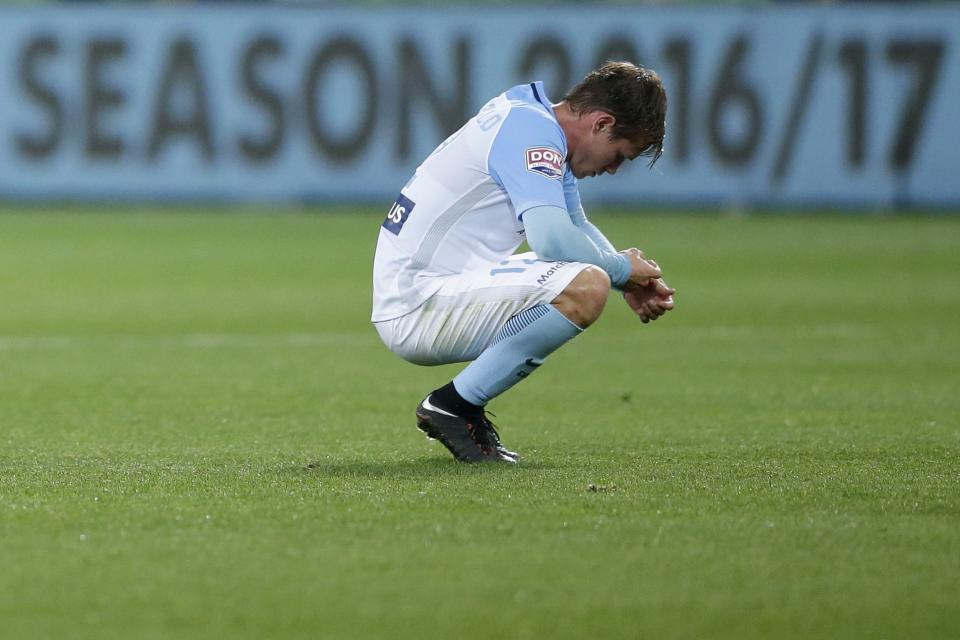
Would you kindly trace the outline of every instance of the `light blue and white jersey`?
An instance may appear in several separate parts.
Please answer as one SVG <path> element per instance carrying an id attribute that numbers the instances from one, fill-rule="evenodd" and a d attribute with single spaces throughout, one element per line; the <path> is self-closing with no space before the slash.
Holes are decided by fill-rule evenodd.
<path id="1" fill-rule="evenodd" d="M 510 257 L 524 240 L 523 212 L 536 206 L 553 205 L 576 213 L 581 205 L 576 179 L 566 163 L 567 142 L 540 81 L 515 87 L 489 101 L 473 118 L 441 144 L 418 168 L 390 210 L 380 230 L 374 266 L 374 299 L 372 320 L 377 323 L 410 313 L 440 289 L 444 277 L 488 266 Z"/>

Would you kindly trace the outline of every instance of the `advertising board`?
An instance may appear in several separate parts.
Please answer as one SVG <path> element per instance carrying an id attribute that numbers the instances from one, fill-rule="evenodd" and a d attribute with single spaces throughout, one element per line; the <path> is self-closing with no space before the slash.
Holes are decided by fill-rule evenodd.
<path id="1" fill-rule="evenodd" d="M 624 7 L 350 9 L 273 5 L 105 6 L 0 7 L 0 197 L 90 199 L 183 199 L 392 202 L 421 159 L 493 96 L 518 83 L 542 79 L 553 102 L 602 60 L 630 59 L 660 72 L 670 98 L 665 155 L 652 171 L 639 161 L 615 177 L 581 182 L 588 203 L 880 206 L 960 206 L 960 10 L 948 7 L 791 7 L 752 9 Z"/>

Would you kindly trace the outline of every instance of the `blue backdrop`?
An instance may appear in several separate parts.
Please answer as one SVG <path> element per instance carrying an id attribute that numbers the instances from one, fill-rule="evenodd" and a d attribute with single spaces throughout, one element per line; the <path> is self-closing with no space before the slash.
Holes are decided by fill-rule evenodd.
<path id="1" fill-rule="evenodd" d="M 388 9 L 326 9 L 291 6 L 85 6 L 0 7 L 0 197 L 49 198 L 205 198 L 277 201 L 312 199 L 391 202 L 421 158 L 492 96 L 519 82 L 543 79 L 554 102 L 600 60 L 634 59 L 661 72 L 671 98 L 666 153 L 653 172 L 639 162 L 615 177 L 582 182 L 586 202 L 960 206 L 960 9 L 948 7 L 781 7 L 750 9 L 615 7 Z"/>

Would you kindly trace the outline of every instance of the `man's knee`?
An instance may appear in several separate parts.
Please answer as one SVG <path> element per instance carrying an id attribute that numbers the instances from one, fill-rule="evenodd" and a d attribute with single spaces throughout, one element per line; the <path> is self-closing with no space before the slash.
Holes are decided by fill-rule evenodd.
<path id="1" fill-rule="evenodd" d="M 579 273 L 564 290 L 552 303 L 561 313 L 575 324 L 582 328 L 586 328 L 599 318 L 606 303 L 611 286 L 610 279 L 606 272 L 598 267 L 590 266 Z"/>

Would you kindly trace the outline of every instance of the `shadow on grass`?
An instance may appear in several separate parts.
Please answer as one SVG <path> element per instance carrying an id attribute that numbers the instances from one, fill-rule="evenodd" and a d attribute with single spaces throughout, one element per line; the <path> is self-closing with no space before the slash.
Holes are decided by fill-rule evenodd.
<path id="1" fill-rule="evenodd" d="M 522 462 L 518 465 L 485 463 L 479 464 L 465 464 L 452 459 L 431 457 L 424 458 L 393 460 L 349 460 L 315 461 L 296 467 L 288 467 L 286 471 L 325 477 L 347 478 L 351 477 L 413 479 L 427 477 L 484 475 L 522 472 L 526 470 L 540 470 L 553 469 L 554 465 L 538 462 Z"/>

